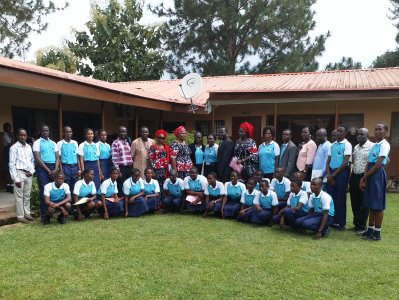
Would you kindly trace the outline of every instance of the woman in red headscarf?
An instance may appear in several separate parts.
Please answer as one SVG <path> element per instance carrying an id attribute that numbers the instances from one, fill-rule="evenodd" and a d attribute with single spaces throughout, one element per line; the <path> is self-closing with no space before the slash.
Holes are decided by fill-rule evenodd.
<path id="1" fill-rule="evenodd" d="M 239 128 L 238 134 L 239 138 L 236 143 L 234 149 L 234 156 L 238 158 L 237 162 L 242 164 L 244 167 L 241 173 L 244 180 L 246 180 L 253 175 L 256 171 L 258 167 L 258 159 L 257 146 L 253 138 L 253 132 L 254 130 L 252 125 L 247 122 L 243 122 Z"/>
<path id="2" fill-rule="evenodd" d="M 167 136 L 167 132 L 161 129 L 155 132 L 155 143 L 150 146 L 149 151 L 149 157 L 151 166 L 154 170 L 155 176 L 159 183 L 161 189 L 162 191 L 163 184 L 165 180 L 168 176 L 168 170 L 170 154 L 170 150 L 168 145 L 164 142 Z"/>
<path id="3" fill-rule="evenodd" d="M 170 144 L 170 160 L 172 169 L 177 170 L 178 176 L 179 178 L 183 179 L 189 175 L 189 170 L 193 165 L 192 161 L 190 157 L 191 151 L 187 144 L 185 143 L 186 133 L 186 129 L 182 125 L 174 130 L 174 133 L 176 140 Z"/>

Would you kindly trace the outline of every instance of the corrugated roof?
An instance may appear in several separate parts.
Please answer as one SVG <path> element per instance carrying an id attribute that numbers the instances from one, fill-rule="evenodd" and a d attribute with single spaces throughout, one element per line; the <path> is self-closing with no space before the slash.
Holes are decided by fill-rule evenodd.
<path id="1" fill-rule="evenodd" d="M 228 92 L 234 93 L 297 92 L 338 91 L 354 91 L 395 89 L 399 89 L 399 68 L 394 68 L 365 69 L 357 70 L 327 71 L 313 72 L 293 73 L 250 75 L 219 76 L 211 77 L 203 77 L 203 86 L 200 93 L 193 99 L 196 104 L 204 106 L 209 97 L 209 93 Z M 148 91 L 173 101 L 184 103 L 185 101 L 180 95 L 178 89 L 179 80 L 161 80 L 159 81 L 145 81 L 117 83 L 124 90 L 134 92 L 135 90 Z"/>

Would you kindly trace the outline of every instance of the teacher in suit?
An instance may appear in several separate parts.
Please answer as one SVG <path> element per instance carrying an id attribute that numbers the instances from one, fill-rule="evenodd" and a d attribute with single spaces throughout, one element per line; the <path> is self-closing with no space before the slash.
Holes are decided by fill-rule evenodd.
<path id="1" fill-rule="evenodd" d="M 283 143 L 281 146 L 280 156 L 279 161 L 279 167 L 284 169 L 285 170 L 284 177 L 291 178 L 292 174 L 296 171 L 297 146 L 291 141 L 292 133 L 290 129 L 285 129 L 282 134 L 282 139 Z"/>
<path id="2" fill-rule="evenodd" d="M 218 180 L 224 183 L 230 181 L 230 174 L 232 170 L 229 166 L 231 160 L 233 156 L 234 146 L 233 142 L 228 135 L 228 131 L 225 127 L 221 127 L 218 131 L 218 136 L 220 143 L 217 154 L 217 170 Z"/>

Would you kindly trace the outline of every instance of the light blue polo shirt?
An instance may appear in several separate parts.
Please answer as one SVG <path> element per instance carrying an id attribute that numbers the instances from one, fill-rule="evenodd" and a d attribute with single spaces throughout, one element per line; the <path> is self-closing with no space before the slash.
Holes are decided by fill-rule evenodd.
<path id="1" fill-rule="evenodd" d="M 258 148 L 259 168 L 266 174 L 274 173 L 275 165 L 275 160 L 276 156 L 280 155 L 280 149 L 278 145 L 278 144 L 273 141 L 268 144 L 262 143 Z"/>
<path id="2" fill-rule="evenodd" d="M 112 158 L 111 157 L 111 149 L 110 145 L 106 143 L 99 142 L 98 141 L 97 146 L 99 150 L 99 159 L 103 160 Z"/>
<path id="3" fill-rule="evenodd" d="M 57 143 L 57 147 L 58 151 L 60 154 L 61 163 L 64 164 L 77 164 L 78 145 L 76 141 L 72 140 L 70 142 L 64 141 L 66 140 L 62 140 Z"/>
<path id="4" fill-rule="evenodd" d="M 57 148 L 56 143 L 49 139 L 39 138 L 41 139 L 36 140 L 33 145 L 33 151 L 35 152 L 39 152 L 40 154 L 40 158 L 44 163 L 49 164 L 54 164 L 56 161 L 56 152 L 58 152 Z"/>
<path id="5" fill-rule="evenodd" d="M 332 169 L 337 169 L 343 163 L 344 159 L 345 156 L 353 154 L 352 153 L 352 145 L 345 139 L 339 142 L 337 141 L 332 144 L 329 151 L 329 156 L 331 157 L 329 167 Z"/>

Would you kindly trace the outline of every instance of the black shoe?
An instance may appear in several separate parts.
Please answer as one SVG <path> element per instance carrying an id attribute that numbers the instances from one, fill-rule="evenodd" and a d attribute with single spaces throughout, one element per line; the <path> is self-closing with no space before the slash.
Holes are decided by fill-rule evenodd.
<path id="1" fill-rule="evenodd" d="M 339 224 L 335 223 L 334 223 L 329 226 L 332 228 L 337 229 L 341 226 Z"/>
<path id="2" fill-rule="evenodd" d="M 361 234 L 361 238 L 367 240 L 371 239 L 374 234 L 374 230 L 369 228 L 368 230 Z"/>
<path id="3" fill-rule="evenodd" d="M 42 219 L 42 224 L 45 225 L 49 225 L 50 223 L 50 217 L 48 216 L 44 216 L 43 221 Z"/>
<path id="4" fill-rule="evenodd" d="M 321 237 L 327 237 L 329 235 L 330 231 L 330 230 L 328 227 L 327 229 L 323 231 Z"/>
<path id="5" fill-rule="evenodd" d="M 380 241 L 381 239 L 380 231 L 374 231 L 373 235 L 371 236 L 370 240 L 375 241 Z"/>
<path id="6" fill-rule="evenodd" d="M 62 213 L 58 215 L 60 216 L 57 217 L 57 221 L 61 224 L 66 224 L 66 219 Z"/>

